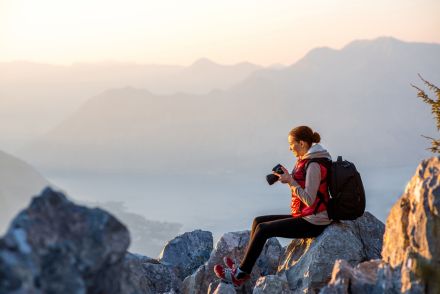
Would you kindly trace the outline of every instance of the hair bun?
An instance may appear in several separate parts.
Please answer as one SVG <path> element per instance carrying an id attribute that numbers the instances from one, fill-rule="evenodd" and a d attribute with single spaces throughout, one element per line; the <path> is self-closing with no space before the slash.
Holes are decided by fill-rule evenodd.
<path id="1" fill-rule="evenodd" d="M 313 134 L 313 143 L 319 143 L 321 138 L 320 137 L 319 133 L 315 132 Z"/>

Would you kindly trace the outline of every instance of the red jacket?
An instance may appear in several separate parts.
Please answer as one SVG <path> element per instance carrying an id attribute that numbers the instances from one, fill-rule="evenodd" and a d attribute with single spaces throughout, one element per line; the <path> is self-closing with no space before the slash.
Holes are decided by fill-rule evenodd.
<path id="1" fill-rule="evenodd" d="M 291 213 L 293 217 L 301 217 L 313 214 L 316 207 L 318 205 L 319 199 L 318 194 L 315 199 L 312 205 L 308 206 L 296 195 L 292 192 L 291 207 Z M 325 166 L 318 163 L 320 167 L 321 176 L 320 183 L 317 194 L 320 192 L 324 197 L 325 203 L 321 202 L 317 211 L 317 213 L 326 210 L 326 203 L 328 203 L 330 197 L 328 190 L 328 185 L 326 179 L 327 174 L 327 170 Z M 305 167 L 307 163 L 310 159 L 303 159 L 297 161 L 293 170 L 292 175 L 294 179 L 301 187 L 301 188 L 305 189 Z"/>

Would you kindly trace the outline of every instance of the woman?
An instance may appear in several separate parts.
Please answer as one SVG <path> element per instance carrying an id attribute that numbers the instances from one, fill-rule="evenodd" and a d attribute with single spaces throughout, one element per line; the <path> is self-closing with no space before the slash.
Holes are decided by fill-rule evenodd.
<path id="1" fill-rule="evenodd" d="M 318 236 L 331 222 L 327 214 L 326 207 L 329 198 L 328 187 L 326 179 L 328 162 L 331 162 L 331 156 L 320 144 L 320 135 L 307 126 L 300 126 L 291 130 L 288 136 L 289 148 L 298 159 L 291 174 L 282 166 L 283 174 L 273 173 L 278 176 L 281 183 L 288 185 L 291 191 L 291 214 L 285 215 L 268 215 L 256 217 L 253 222 L 248 246 L 244 258 L 238 267 L 231 258 L 225 256 L 224 260 L 226 267 L 217 264 L 213 270 L 219 278 L 238 287 L 249 279 L 252 269 L 264 246 L 267 239 L 273 237 L 296 238 L 308 238 Z"/>

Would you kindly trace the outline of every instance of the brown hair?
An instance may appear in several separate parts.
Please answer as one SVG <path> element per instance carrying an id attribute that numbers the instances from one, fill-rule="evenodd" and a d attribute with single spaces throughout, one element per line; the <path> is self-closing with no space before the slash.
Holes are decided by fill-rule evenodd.
<path id="1" fill-rule="evenodd" d="M 318 132 L 313 132 L 311 128 L 307 126 L 299 126 L 294 128 L 289 132 L 289 135 L 293 137 L 296 141 L 304 141 L 310 146 L 314 143 L 319 143 L 321 138 Z"/>

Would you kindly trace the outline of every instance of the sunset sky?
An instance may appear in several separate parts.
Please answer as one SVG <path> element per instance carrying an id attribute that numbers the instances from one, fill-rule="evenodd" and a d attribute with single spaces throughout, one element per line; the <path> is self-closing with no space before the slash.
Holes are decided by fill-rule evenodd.
<path id="1" fill-rule="evenodd" d="M 117 1 L 113 0 L 0 0 L 0 61 L 24 60 L 56 64 L 70 64 L 76 62 L 100 62 L 105 61 L 187 65 L 202 57 L 224 64 L 231 64 L 246 61 L 265 66 L 277 63 L 288 65 L 293 63 L 314 47 L 326 46 L 339 49 L 354 39 L 371 39 L 382 36 L 392 36 L 402 40 L 440 43 L 440 0 L 350 0 L 317 0 L 305 1 L 283 0 L 272 1 L 246 0 L 237 1 L 185 0 L 162 0 L 158 1 L 134 0 Z"/>

